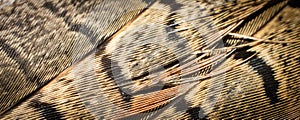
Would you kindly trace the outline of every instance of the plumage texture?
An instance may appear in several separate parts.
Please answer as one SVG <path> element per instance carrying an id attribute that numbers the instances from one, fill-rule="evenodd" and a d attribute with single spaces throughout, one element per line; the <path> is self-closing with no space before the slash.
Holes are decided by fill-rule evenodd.
<path id="1" fill-rule="evenodd" d="M 0 119 L 185 119 L 251 119 L 277 119 L 281 118 L 292 119 L 299 118 L 300 114 L 300 75 L 300 8 L 298 0 L 121 0 L 117 1 L 109 0 L 90 1 L 72 0 L 59 1 L 55 0 L 42 1 L 34 0 L 3 0 L 0 6 L 1 27 L 0 32 L 0 56 L 2 60 L 0 64 Z"/>

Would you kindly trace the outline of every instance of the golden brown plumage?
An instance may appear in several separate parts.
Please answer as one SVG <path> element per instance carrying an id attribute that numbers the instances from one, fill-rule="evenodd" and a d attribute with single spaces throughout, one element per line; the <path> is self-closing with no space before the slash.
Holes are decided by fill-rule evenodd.
<path id="1" fill-rule="evenodd" d="M 300 14 L 299 3 L 294 0 L 218 0 L 214 1 L 206 0 L 132 0 L 114 1 L 107 0 L 99 1 L 58 1 L 54 0 L 46 1 L 27 0 L 23 1 L 16 0 L 11 4 L 0 5 L 0 19 L 3 24 L 0 29 L 0 55 L 2 59 L 0 73 L 0 118 L 5 119 L 223 119 L 250 119 L 277 119 L 281 118 L 292 119 L 299 118 L 300 114 L 298 104 L 300 97 L 299 71 L 300 55 Z"/>

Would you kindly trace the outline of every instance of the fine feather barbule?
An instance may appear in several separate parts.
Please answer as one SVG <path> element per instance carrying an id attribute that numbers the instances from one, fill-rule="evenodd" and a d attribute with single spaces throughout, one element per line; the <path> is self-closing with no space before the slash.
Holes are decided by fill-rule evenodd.
<path id="1" fill-rule="evenodd" d="M 103 36 L 108 36 L 117 31 L 119 27 L 126 23 L 139 12 L 139 10 L 146 6 L 146 3 L 138 1 L 134 4 L 120 6 L 119 9 L 130 6 L 133 10 L 135 7 L 137 11 L 132 13 L 130 16 L 117 23 L 112 23 L 113 20 L 107 22 L 106 24 L 98 25 L 97 29 L 106 29 L 107 31 L 100 33 L 84 22 L 86 17 L 91 14 L 97 5 L 100 5 L 101 1 L 55 1 L 38 1 L 34 0 L 24 1 L 16 0 L 14 3 L 6 6 L 1 9 L 1 34 L 1 53 L 0 55 L 3 60 L 1 70 L 0 105 L 1 103 L 0 112 L 2 114 L 23 100 L 32 93 L 43 87 L 46 84 L 57 76 L 57 75 L 87 54 L 96 46 L 96 42 L 100 44 Z M 116 19 L 123 15 L 120 13 L 111 17 L 110 19 Z M 113 14 L 107 12 L 103 13 L 99 12 L 103 16 L 107 16 Z M 114 24 L 112 29 L 109 27 L 110 23 Z M 93 43 L 88 41 L 97 41 Z M 92 33 L 92 36 L 87 33 Z"/>
<path id="2" fill-rule="evenodd" d="M 283 118 L 292 119 L 299 118 L 299 68 L 300 58 L 299 53 L 300 9 L 291 4 L 295 1 L 277 0 L 237 0 L 229 1 L 219 0 L 215 1 L 153 0 L 134 2 L 136 1 L 118 2 L 105 0 L 96 2 L 68 1 L 64 2 L 52 1 L 44 2 L 16 1 L 14 9 L 4 9 L 15 11 L 3 14 L 2 18 L 13 22 L 5 24 L 1 29 L 2 39 L 0 52 L 5 64 L 11 63 L 16 66 L 18 76 L 36 76 L 40 78 L 28 77 L 23 79 L 11 81 L 11 73 L 7 67 L 1 67 L 2 74 L 7 76 L 2 77 L 0 83 L 7 86 L 2 88 L 7 93 L 20 90 L 20 96 L 14 96 L 1 93 L 1 118 L 6 119 L 185 119 L 233 119 L 245 118 L 276 119 Z M 27 33 L 33 36 L 33 33 L 41 33 L 31 38 L 46 40 L 45 48 L 51 49 L 47 45 L 52 45 L 56 48 L 68 48 L 66 57 L 58 57 L 65 55 L 60 51 L 48 54 L 58 61 L 51 64 L 52 59 L 45 57 L 39 57 L 50 64 L 43 63 L 50 68 L 55 67 L 60 70 L 50 69 L 50 72 L 42 68 L 34 68 L 31 63 L 41 47 L 34 45 L 40 42 L 28 42 L 29 47 L 23 46 L 20 41 L 10 39 L 15 38 L 27 41 Z M 23 32 L 15 32 L 8 27 L 17 25 L 13 19 L 17 13 L 34 16 L 32 24 L 38 23 L 41 16 L 27 13 L 30 9 L 19 10 L 27 4 L 34 9 L 45 11 L 45 17 L 54 18 L 49 20 L 60 21 L 60 25 L 53 27 L 47 20 Z M 35 31 L 34 27 L 40 27 L 44 25 L 40 30 L 47 30 L 52 33 L 48 39 L 43 38 L 48 35 Z M 23 48 L 30 48 L 29 55 L 22 53 Z M 11 89 L 15 86 L 23 88 L 28 84 L 30 89 Z M 53 35 L 57 42 L 48 42 Z M 111 7 L 110 5 L 120 6 L 120 9 Z M 6 104 L 2 101 L 10 101 L 11 105 Z M 130 5 L 137 7 L 129 10 Z M 19 25 L 16 30 L 20 28 L 27 28 Z M 43 75 L 50 75 L 48 80 Z M 3 33 L 10 34 L 5 37 Z M 65 41 L 70 39 L 70 43 Z"/>

